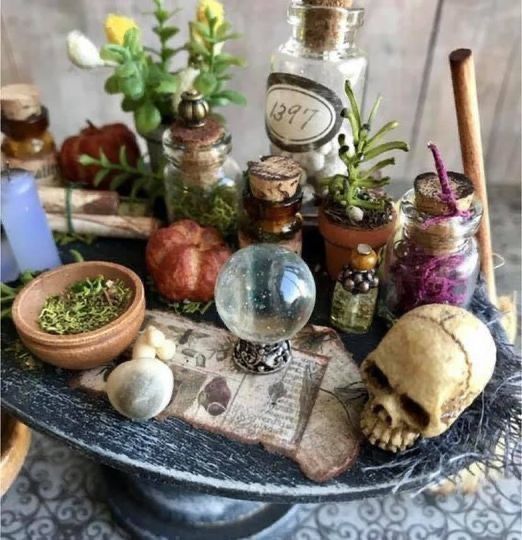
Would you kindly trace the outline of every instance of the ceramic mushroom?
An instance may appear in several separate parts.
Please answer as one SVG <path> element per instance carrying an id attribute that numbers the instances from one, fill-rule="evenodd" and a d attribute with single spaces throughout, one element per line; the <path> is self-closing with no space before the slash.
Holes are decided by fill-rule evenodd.
<path id="1" fill-rule="evenodd" d="M 488 328 L 475 316 L 464 309 L 447 305 L 433 304 L 416 308 L 402 317 L 383 339 L 379 345 L 364 361 L 361 367 L 362 377 L 370 395 L 361 416 L 361 429 L 370 442 L 385 450 L 396 452 L 412 446 L 418 437 L 435 437 L 445 432 L 486 386 L 492 375 L 496 359 L 496 346 Z"/>
<path id="2" fill-rule="evenodd" d="M 174 385 L 174 379 L 172 371 L 162 360 L 166 361 L 171 359 L 175 352 L 175 344 L 170 340 L 158 329 L 150 324 L 137 339 L 133 348 L 133 359 L 117 366 L 110 374 L 107 380 L 106 389 L 107 395 L 111 404 L 120 414 L 135 420 L 147 420 L 159 414 L 168 404 L 172 396 Z"/>

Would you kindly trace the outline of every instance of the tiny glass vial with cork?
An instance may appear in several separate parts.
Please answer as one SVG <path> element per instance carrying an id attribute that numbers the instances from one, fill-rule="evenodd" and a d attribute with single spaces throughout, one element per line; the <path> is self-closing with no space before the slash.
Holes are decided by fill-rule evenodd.
<path id="1" fill-rule="evenodd" d="M 1 129 L 5 136 L 1 146 L 3 163 L 9 163 L 10 168 L 17 168 L 27 170 L 33 173 L 38 185 L 57 186 L 62 184 L 58 168 L 56 148 L 52 135 L 48 130 L 49 125 L 48 110 L 41 104 L 38 90 L 34 86 L 25 84 L 14 84 L 5 86 L 0 89 L 1 113 Z"/>
<path id="2" fill-rule="evenodd" d="M 346 131 L 342 123 L 341 111 L 347 105 L 344 91 L 345 81 L 349 80 L 359 103 L 363 101 L 368 63 L 366 55 L 355 43 L 357 31 L 363 24 L 364 10 L 352 8 L 352 0 L 291 0 L 288 10 L 288 21 L 292 28 L 292 35 L 272 56 L 265 101 L 265 123 L 267 134 L 271 142 L 271 153 L 290 156 L 301 164 L 306 172 L 307 192 L 313 191 L 320 192 L 319 179 L 343 172 L 343 164 L 338 155 L 337 136 L 343 132 L 349 145 L 352 135 Z"/>
<path id="3" fill-rule="evenodd" d="M 246 182 L 243 194 L 242 207 L 239 224 L 238 237 L 240 248 L 246 247 L 252 244 L 265 243 L 276 244 L 301 255 L 302 243 L 302 218 L 300 211 L 302 200 L 302 191 L 300 185 L 300 179 L 303 172 L 298 163 L 291 159 L 280 156 L 266 156 L 257 161 L 249 162 Z"/>
<path id="4" fill-rule="evenodd" d="M 184 218 L 193 219 L 204 226 L 214 226 L 224 234 L 230 234 L 237 225 L 237 212 L 239 199 L 240 171 L 231 178 L 224 166 L 231 151 L 231 136 L 217 119 L 209 115 L 209 105 L 198 92 L 191 90 L 183 93 L 178 109 L 178 117 L 163 136 L 163 145 L 166 161 L 164 176 L 166 203 L 168 218 L 170 222 Z"/>
<path id="5" fill-rule="evenodd" d="M 462 174 L 446 170 L 435 146 L 430 145 L 436 161 L 437 173 L 424 173 L 416 177 L 413 189 L 407 192 L 400 201 L 401 226 L 387 244 L 381 271 L 381 293 L 379 301 L 379 315 L 393 323 L 398 317 L 419 306 L 427 304 L 450 304 L 465 308 L 469 305 L 476 286 L 480 261 L 475 235 L 482 217 L 482 206 L 475 196 L 472 182 Z"/>
<path id="6" fill-rule="evenodd" d="M 332 302 L 330 321 L 333 326 L 343 331 L 353 333 L 364 333 L 368 331 L 372 323 L 374 317 L 378 294 L 379 279 L 376 275 L 377 254 L 368 244 L 359 244 L 352 255 L 350 264 L 346 265 L 340 273 L 335 285 Z"/>

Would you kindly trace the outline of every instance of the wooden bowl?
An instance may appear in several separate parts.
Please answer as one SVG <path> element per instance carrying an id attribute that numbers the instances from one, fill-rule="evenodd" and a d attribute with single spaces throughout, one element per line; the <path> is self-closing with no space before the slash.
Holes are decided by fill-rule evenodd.
<path id="1" fill-rule="evenodd" d="M 15 480 L 19 472 L 22 467 L 29 449 L 31 438 L 31 433 L 28 427 L 16 419 L 2 411 L 1 416 L 1 439 L 2 443 L 1 447 L 0 466 L 0 496 L 3 496 Z"/>
<path id="2" fill-rule="evenodd" d="M 132 270 L 120 265 L 102 261 L 89 261 L 65 265 L 42 274 L 26 285 L 17 296 L 12 306 L 12 317 L 21 341 L 31 352 L 44 361 L 59 367 L 70 369 L 87 369 L 106 363 L 121 354 L 132 342 L 136 336 L 144 319 L 145 305 L 144 287 L 140 279 Z M 93 278 L 99 275 L 112 279 L 121 279 L 132 291 L 132 297 L 129 305 L 125 312 L 112 322 L 96 330 L 74 335 L 55 335 L 42 331 L 38 322 L 38 316 L 47 298 L 61 293 L 71 284 L 87 278 Z"/>

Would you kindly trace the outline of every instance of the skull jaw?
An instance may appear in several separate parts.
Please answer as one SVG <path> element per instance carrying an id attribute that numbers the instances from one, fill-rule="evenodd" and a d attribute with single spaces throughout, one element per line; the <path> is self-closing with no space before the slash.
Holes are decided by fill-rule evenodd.
<path id="1" fill-rule="evenodd" d="M 412 431 L 405 426 L 402 426 L 393 428 L 382 418 L 372 412 L 372 405 L 371 400 L 365 404 L 361 416 L 360 425 L 363 433 L 370 443 L 386 451 L 396 453 L 404 450 L 412 446 L 418 438 L 420 433 Z"/>

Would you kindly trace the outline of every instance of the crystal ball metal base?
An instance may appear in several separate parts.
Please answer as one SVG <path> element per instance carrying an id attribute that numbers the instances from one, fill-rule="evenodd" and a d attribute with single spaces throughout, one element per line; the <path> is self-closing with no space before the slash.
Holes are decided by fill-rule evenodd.
<path id="1" fill-rule="evenodd" d="M 272 344 L 259 344 L 240 339 L 234 346 L 233 359 L 237 366 L 246 371 L 257 374 L 265 374 L 272 373 L 281 369 L 291 360 L 292 356 L 291 346 L 288 340 Z"/>

